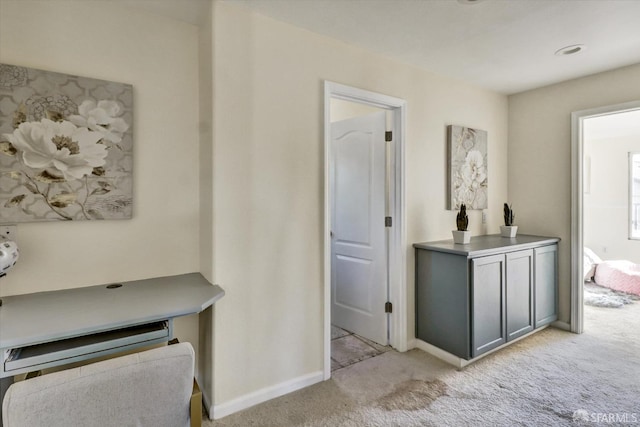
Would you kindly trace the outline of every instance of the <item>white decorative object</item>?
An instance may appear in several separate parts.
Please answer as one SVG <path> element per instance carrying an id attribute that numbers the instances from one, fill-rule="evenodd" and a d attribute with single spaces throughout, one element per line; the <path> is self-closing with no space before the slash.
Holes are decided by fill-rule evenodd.
<path id="1" fill-rule="evenodd" d="M 6 239 L 3 235 L 0 238 L 0 277 L 5 276 L 10 269 L 14 267 L 19 257 L 19 252 L 17 244 L 13 241 Z"/>
<path id="2" fill-rule="evenodd" d="M 501 234 L 502 237 L 512 238 L 516 237 L 517 233 L 518 226 L 500 226 Z"/>
<path id="3" fill-rule="evenodd" d="M 470 243 L 471 233 L 470 231 L 466 231 L 452 230 L 453 238 L 455 244 L 466 244 Z"/>

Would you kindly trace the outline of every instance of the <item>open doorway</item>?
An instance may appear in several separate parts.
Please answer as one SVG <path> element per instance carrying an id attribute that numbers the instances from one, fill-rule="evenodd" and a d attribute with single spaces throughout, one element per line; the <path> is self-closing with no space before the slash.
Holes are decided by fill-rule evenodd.
<path id="1" fill-rule="evenodd" d="M 332 365 L 331 352 L 332 338 L 344 333 L 332 326 L 332 317 L 336 317 L 337 326 L 369 339 L 360 341 L 372 349 L 389 345 L 403 352 L 407 348 L 405 254 L 406 250 L 406 235 L 404 221 L 404 135 L 405 101 L 384 95 L 325 81 L 325 237 L 324 378 L 330 378 Z M 375 296 L 368 284 L 336 291 L 335 284 L 354 280 L 359 282 L 377 281 Z M 371 143 L 375 140 L 380 145 L 373 150 Z M 393 140 L 391 144 L 386 143 L 387 138 Z"/>
<path id="2" fill-rule="evenodd" d="M 576 112 L 572 114 L 572 265 L 571 330 L 581 334 L 585 327 L 585 313 L 609 322 L 613 318 L 611 314 L 594 307 L 621 307 L 636 300 L 636 293 L 640 296 L 640 228 L 638 221 L 640 212 L 640 155 L 636 157 L 635 153 L 640 151 L 640 101 Z M 638 174 L 634 175 L 636 161 Z"/>
<path id="3" fill-rule="evenodd" d="M 583 123 L 583 142 L 584 156 L 583 163 L 584 273 L 583 297 L 587 327 L 595 321 L 617 315 L 610 309 L 621 309 L 640 300 L 640 110 L 630 110 L 585 119 Z"/>

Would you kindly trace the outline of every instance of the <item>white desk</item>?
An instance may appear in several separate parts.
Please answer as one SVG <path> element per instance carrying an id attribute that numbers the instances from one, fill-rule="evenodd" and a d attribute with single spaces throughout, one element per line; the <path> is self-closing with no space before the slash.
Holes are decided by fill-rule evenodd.
<path id="1" fill-rule="evenodd" d="M 199 272 L 175 276 L 149 279 L 121 283 L 120 287 L 110 289 L 105 285 L 3 297 L 3 303 L 0 307 L 0 376 L 3 392 L 14 375 L 46 368 L 63 365 L 170 340 L 173 336 L 173 318 L 201 312 L 224 296 L 224 291 L 218 285 L 211 285 Z M 0 404 L 4 394 L 0 391 Z"/>

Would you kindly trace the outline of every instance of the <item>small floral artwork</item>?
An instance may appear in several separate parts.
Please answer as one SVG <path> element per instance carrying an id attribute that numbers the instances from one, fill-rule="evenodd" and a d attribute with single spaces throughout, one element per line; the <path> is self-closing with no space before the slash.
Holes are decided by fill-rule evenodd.
<path id="1" fill-rule="evenodd" d="M 0 223 L 70 220 L 127 219 L 132 217 L 132 155 L 133 93 L 131 85 L 46 71 L 0 63 Z"/>
<path id="2" fill-rule="evenodd" d="M 487 157 L 487 131 L 465 127 L 450 125 L 448 129 L 449 185 L 449 210 L 458 210 L 463 203 L 468 209 L 486 209 L 488 204 L 488 180 Z"/>

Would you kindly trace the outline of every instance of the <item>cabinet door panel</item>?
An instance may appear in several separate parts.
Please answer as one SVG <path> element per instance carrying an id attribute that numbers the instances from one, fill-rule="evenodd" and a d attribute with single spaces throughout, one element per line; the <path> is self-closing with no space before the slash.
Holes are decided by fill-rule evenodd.
<path id="1" fill-rule="evenodd" d="M 417 249 L 416 254 L 416 337 L 459 357 L 470 359 L 470 334 L 468 270 L 468 262 L 466 257 L 450 254 Z"/>
<path id="2" fill-rule="evenodd" d="M 505 269 L 505 255 L 500 255 L 477 258 L 471 260 L 472 278 L 472 358 L 477 356 L 501 345 L 506 342 L 505 325 L 505 303 L 504 299 Z"/>
<path id="3" fill-rule="evenodd" d="M 533 330 L 534 325 L 533 306 L 533 250 L 527 250 L 523 251 L 507 253 L 506 272 L 506 317 L 507 341 L 514 339 L 527 333 Z"/>
<path id="4" fill-rule="evenodd" d="M 537 328 L 545 325 L 557 320 L 557 275 L 558 267 L 557 252 L 558 248 L 556 244 L 544 247 L 534 249 L 535 257 L 534 256 L 535 267 L 535 327 Z"/>

